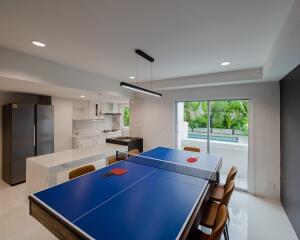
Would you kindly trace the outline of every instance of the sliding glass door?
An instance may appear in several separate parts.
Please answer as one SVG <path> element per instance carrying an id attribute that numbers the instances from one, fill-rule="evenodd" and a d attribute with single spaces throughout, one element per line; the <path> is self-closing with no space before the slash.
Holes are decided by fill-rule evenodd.
<path id="1" fill-rule="evenodd" d="M 177 105 L 177 146 L 182 149 L 186 146 L 193 146 L 201 148 L 201 152 L 208 152 L 207 146 L 208 146 L 207 142 L 208 138 L 208 105 L 207 101 L 200 101 L 198 102 L 178 102 Z"/>
<path id="2" fill-rule="evenodd" d="M 228 172 L 232 165 L 238 167 L 238 175 L 236 179 L 236 184 L 238 188 L 247 190 L 248 168 L 248 138 L 249 100 L 214 100 L 211 101 L 177 102 L 177 125 L 176 130 L 177 142 L 177 148 L 182 149 L 186 146 L 192 146 L 200 148 L 202 152 L 217 154 L 223 156 L 223 164 L 221 174 L 221 181 L 225 181 Z"/>

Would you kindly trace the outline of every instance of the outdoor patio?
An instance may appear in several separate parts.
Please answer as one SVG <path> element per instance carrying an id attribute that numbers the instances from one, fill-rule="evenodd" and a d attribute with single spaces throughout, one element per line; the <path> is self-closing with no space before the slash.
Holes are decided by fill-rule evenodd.
<path id="1" fill-rule="evenodd" d="M 238 170 L 238 173 L 236 181 L 236 187 L 243 189 L 247 189 L 247 179 L 248 157 L 248 143 L 242 143 L 242 139 L 238 142 L 230 142 L 211 140 L 210 143 L 210 153 L 220 155 L 223 157 L 221 175 L 221 181 L 225 182 L 227 174 L 232 166 L 236 166 Z M 207 146 L 207 141 L 203 139 L 183 138 L 181 140 L 181 144 L 180 148 L 182 149 L 186 146 L 192 146 L 199 147 L 202 152 L 206 152 Z"/>

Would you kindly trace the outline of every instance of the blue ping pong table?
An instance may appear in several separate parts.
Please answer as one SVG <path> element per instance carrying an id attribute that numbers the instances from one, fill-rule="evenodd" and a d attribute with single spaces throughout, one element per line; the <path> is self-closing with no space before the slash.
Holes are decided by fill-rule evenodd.
<path id="1" fill-rule="evenodd" d="M 120 161 L 107 167 L 33 194 L 29 196 L 30 214 L 51 231 L 59 239 L 125 239 L 131 240 L 140 239 L 146 240 L 151 239 L 185 239 L 192 227 L 196 226 L 212 185 L 212 179 L 199 177 L 181 173 L 176 170 L 172 171 L 163 167 L 152 166 L 148 164 L 141 164 L 136 161 L 130 161 L 131 158 L 138 159 L 158 159 L 165 163 L 174 163 L 184 167 L 192 165 L 194 169 L 201 169 L 213 174 L 218 173 L 221 167 L 222 157 L 203 153 L 196 153 L 166 148 L 158 147 L 137 156 L 129 157 L 129 160 Z M 121 176 L 104 177 L 103 175 L 114 168 L 124 168 L 129 171 Z M 198 157 L 198 161 L 193 163 L 187 163 L 186 159 L 193 156 Z"/>

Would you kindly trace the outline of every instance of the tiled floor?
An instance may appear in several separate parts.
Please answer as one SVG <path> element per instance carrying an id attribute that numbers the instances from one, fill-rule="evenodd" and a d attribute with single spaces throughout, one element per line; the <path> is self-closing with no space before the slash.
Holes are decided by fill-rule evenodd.
<path id="1" fill-rule="evenodd" d="M 25 184 L 22 184 L 12 187 L 0 180 L 0 239 L 7 240 L 20 240 L 18 239 L 27 240 L 44 240 L 57 239 L 34 219 L 28 214 L 28 201 L 25 196 Z"/>
<path id="2" fill-rule="evenodd" d="M 245 193 L 238 192 L 234 192 L 230 207 L 231 222 L 230 223 L 230 240 L 263 240 L 268 239 L 277 240 L 298 240 L 279 202 L 275 201 L 258 198 Z M 0 180 L 0 240 L 44 240 L 57 239 L 28 214 L 28 202 L 25 196 L 25 184 L 21 184 L 13 187 L 9 186 Z"/>
<path id="3" fill-rule="evenodd" d="M 278 240 L 296 240 L 298 239 L 279 201 L 272 200 L 261 198 L 259 198 L 249 194 L 235 191 L 232 197 L 229 212 L 231 218 L 229 230 L 230 232 L 230 240 L 263 240 L 267 239 Z"/>

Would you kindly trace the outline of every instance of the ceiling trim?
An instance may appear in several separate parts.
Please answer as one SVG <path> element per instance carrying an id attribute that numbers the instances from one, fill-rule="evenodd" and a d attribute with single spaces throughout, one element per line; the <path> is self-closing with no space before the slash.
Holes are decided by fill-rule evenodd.
<path id="1" fill-rule="evenodd" d="M 83 91 L 99 92 L 122 97 L 133 98 L 134 96 L 131 92 L 119 86 L 119 82 L 71 67 L 25 54 L 12 50 L 0 47 L 0 77 L 18 79 L 23 81 L 47 84 L 76 89 Z"/>
<path id="2" fill-rule="evenodd" d="M 262 75 L 262 68 L 255 68 L 253 69 L 241 70 L 235 71 L 231 71 L 219 73 L 208 74 L 182 78 L 171 79 L 156 81 L 153 82 L 153 90 L 167 90 L 182 89 L 200 87 L 216 86 L 227 85 L 248 83 L 257 82 L 263 82 Z M 142 82 L 142 86 L 146 87 L 150 87 L 150 82 Z"/>
<path id="3" fill-rule="evenodd" d="M 0 75 L 0 91 L 19 93 L 35 94 L 55 97 L 75 99 L 88 100 L 99 100 L 99 96 L 97 92 L 88 91 L 77 89 L 64 87 L 42 83 L 26 81 L 18 79 L 9 78 L 1 77 Z M 126 103 L 130 102 L 128 98 L 112 95 L 106 94 L 102 94 L 102 100 L 106 102 L 111 102 Z M 86 96 L 82 99 L 81 96 Z"/>
<path id="4" fill-rule="evenodd" d="M 274 43 L 266 61 L 263 68 L 263 79 L 271 81 L 278 81 L 285 77 L 287 74 L 300 64 L 300 45 L 299 47 L 300 39 L 300 1 L 296 0 L 293 5 L 286 20 L 281 28 L 279 34 Z"/>

